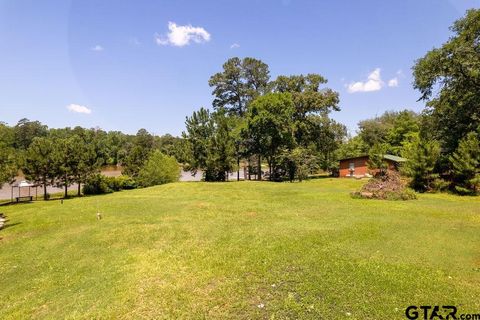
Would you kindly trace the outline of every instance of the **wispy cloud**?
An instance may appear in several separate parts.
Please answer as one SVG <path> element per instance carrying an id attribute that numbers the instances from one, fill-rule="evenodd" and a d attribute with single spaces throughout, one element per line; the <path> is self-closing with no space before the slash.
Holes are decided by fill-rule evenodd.
<path id="1" fill-rule="evenodd" d="M 173 22 L 169 22 L 168 25 L 169 32 L 164 35 L 155 34 L 155 40 L 158 45 L 171 45 L 181 47 L 188 45 L 192 42 L 197 43 L 202 43 L 210 41 L 211 35 L 202 27 L 194 27 L 190 24 L 181 26 Z"/>
<path id="2" fill-rule="evenodd" d="M 91 114 L 92 110 L 86 107 L 86 106 L 75 104 L 71 104 L 66 107 L 69 111 L 77 113 L 87 114 Z"/>
<path id="3" fill-rule="evenodd" d="M 141 44 L 141 43 L 136 37 L 132 37 L 128 39 L 129 44 L 133 46 L 140 46 Z"/>
<path id="4" fill-rule="evenodd" d="M 398 87 L 399 83 L 399 81 L 397 77 L 395 77 L 391 79 L 388 82 L 388 86 L 391 87 Z"/>
<path id="5" fill-rule="evenodd" d="M 354 82 L 350 83 L 347 87 L 349 93 L 364 92 L 370 92 L 377 91 L 381 90 L 384 85 L 384 83 L 381 78 L 381 68 L 377 68 L 371 72 L 368 76 L 366 81 L 361 82 L 363 81 Z"/>
<path id="6" fill-rule="evenodd" d="M 98 45 L 96 45 L 90 49 L 93 51 L 99 52 L 104 51 L 104 48 L 100 45 L 96 44 Z"/>
<path id="7" fill-rule="evenodd" d="M 230 47 L 230 49 L 235 49 L 240 47 L 241 46 L 237 43 L 233 43 Z"/>

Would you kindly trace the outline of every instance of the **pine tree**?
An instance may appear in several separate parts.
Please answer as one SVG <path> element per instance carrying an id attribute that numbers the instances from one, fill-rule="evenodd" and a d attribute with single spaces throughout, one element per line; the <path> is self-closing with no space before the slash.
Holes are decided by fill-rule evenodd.
<path id="1" fill-rule="evenodd" d="M 474 132 L 470 132 L 466 137 L 461 140 L 457 149 L 449 158 L 451 164 L 453 169 L 455 187 L 456 191 L 462 194 L 477 194 L 480 190 L 480 142 L 477 135 Z"/>
<path id="2" fill-rule="evenodd" d="M 435 166 L 440 155 L 440 147 L 438 142 L 434 140 L 430 141 L 421 140 L 416 134 L 409 143 L 405 144 L 402 154 L 407 159 L 406 163 L 402 166 L 402 172 L 412 179 L 410 184 L 413 189 L 423 192 L 432 189 L 432 183 L 438 178 L 438 174 L 435 173 Z"/>

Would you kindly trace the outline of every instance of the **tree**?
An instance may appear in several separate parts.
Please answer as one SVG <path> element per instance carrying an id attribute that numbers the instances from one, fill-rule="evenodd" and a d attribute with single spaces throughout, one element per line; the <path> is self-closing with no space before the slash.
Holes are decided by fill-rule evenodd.
<path id="1" fill-rule="evenodd" d="M 347 137 L 346 141 L 343 142 L 335 152 L 336 154 L 336 158 L 339 159 L 358 157 L 367 154 L 369 148 L 361 137 L 359 135 L 352 137 Z"/>
<path id="2" fill-rule="evenodd" d="M 159 150 L 155 150 L 149 157 L 148 159 L 140 170 L 138 176 L 138 181 L 140 185 L 145 187 L 163 184 L 178 181 L 180 174 L 180 168 L 177 162 L 174 157 L 163 154 Z"/>
<path id="3" fill-rule="evenodd" d="M 131 176 L 135 178 L 138 174 L 139 171 L 149 157 L 154 148 L 154 138 L 148 131 L 144 129 L 140 129 L 134 138 L 132 143 L 127 147 L 128 149 L 126 158 L 124 164 L 124 174 Z"/>
<path id="4" fill-rule="evenodd" d="M 338 166 L 338 161 L 336 150 L 338 149 L 345 139 L 347 134 L 347 130 L 345 126 L 331 119 L 326 115 L 321 116 L 319 115 L 310 115 L 307 119 L 309 127 L 308 130 L 308 138 L 318 154 L 320 168 L 326 171 L 330 171 Z"/>
<path id="5" fill-rule="evenodd" d="M 414 87 L 421 92 L 420 100 L 427 101 L 427 110 L 426 114 L 432 118 L 434 137 L 441 142 L 442 151 L 449 154 L 455 150 L 460 140 L 470 132 L 474 131 L 480 126 L 480 9 L 472 9 L 467 11 L 465 16 L 455 22 L 450 30 L 455 34 L 439 48 L 435 48 L 427 53 L 424 57 L 418 60 L 413 68 L 414 82 Z"/>
<path id="6" fill-rule="evenodd" d="M 51 155 L 53 162 L 53 174 L 55 178 L 56 185 L 64 188 L 64 197 L 67 198 L 68 196 L 68 187 L 73 184 L 74 177 L 73 179 L 74 172 L 77 166 L 78 160 L 81 154 L 76 152 L 81 152 L 81 150 L 75 150 L 73 141 L 73 137 L 68 138 L 57 139 L 53 139 L 53 151 Z"/>
<path id="7" fill-rule="evenodd" d="M 2 142 L 0 142 L 0 190 L 4 183 L 12 183 L 14 180 L 18 172 L 18 160 L 15 153 L 14 149 L 6 145 Z"/>
<path id="8" fill-rule="evenodd" d="M 434 181 L 438 178 L 438 174 L 435 173 L 435 167 L 440 155 L 440 147 L 438 142 L 434 140 L 423 140 L 417 135 L 415 135 L 410 142 L 405 144 L 402 154 L 407 160 L 401 168 L 402 172 L 411 178 L 411 187 L 417 191 L 424 192 L 430 190 Z"/>
<path id="9" fill-rule="evenodd" d="M 212 114 L 207 109 L 201 108 L 200 110 L 193 113 L 191 117 L 186 119 L 186 132 L 183 133 L 184 138 L 187 142 L 189 147 L 189 163 L 188 168 L 195 174 L 198 170 L 202 170 L 206 181 L 226 181 L 228 172 L 232 170 L 235 159 L 235 144 L 233 135 L 233 125 L 229 118 L 225 116 L 226 110 L 220 109 Z"/>
<path id="10" fill-rule="evenodd" d="M 308 74 L 306 75 L 280 76 L 270 84 L 273 92 L 284 93 L 291 93 L 294 109 L 293 120 L 296 127 L 296 139 L 297 143 L 305 147 L 309 144 L 308 134 L 309 126 L 307 117 L 310 115 L 319 115 L 326 118 L 331 111 L 339 111 L 339 97 L 338 93 L 328 88 L 320 88 L 320 85 L 329 82 L 325 78 L 318 74 Z"/>
<path id="11" fill-rule="evenodd" d="M 38 121 L 31 121 L 25 118 L 23 118 L 15 125 L 14 130 L 14 147 L 18 149 L 26 150 L 32 142 L 35 137 L 43 137 L 47 136 L 48 132 L 48 127 L 42 124 Z"/>
<path id="12" fill-rule="evenodd" d="M 282 167 L 290 182 L 292 182 L 296 179 L 301 182 L 308 177 L 308 175 L 312 173 L 318 169 L 317 158 L 311 150 L 301 147 L 297 147 L 292 150 L 283 150 L 280 156 L 280 167 Z"/>
<path id="13" fill-rule="evenodd" d="M 210 78 L 209 85 L 214 88 L 212 93 L 215 97 L 213 104 L 215 110 L 220 109 L 225 109 L 229 115 L 237 115 L 241 117 L 245 115 L 246 109 L 249 103 L 258 96 L 266 92 L 269 79 L 269 74 L 268 65 L 259 60 L 252 58 L 244 58 L 243 60 L 237 57 L 228 60 L 224 63 L 222 72 L 217 73 Z"/>
<path id="14" fill-rule="evenodd" d="M 44 190 L 44 200 L 48 200 L 47 186 L 51 185 L 56 175 L 54 154 L 55 148 L 52 140 L 45 137 L 35 137 L 29 146 L 26 153 L 24 166 L 22 170 L 26 177 L 36 183 L 42 183 Z"/>
<path id="15" fill-rule="evenodd" d="M 277 159 L 282 149 L 290 149 L 295 145 L 294 134 L 293 115 L 295 111 L 291 93 L 270 93 L 254 100 L 249 107 L 247 118 L 247 134 L 251 142 L 249 146 L 250 153 L 258 155 L 258 167 L 261 168 L 261 157 L 265 157 L 268 163 L 269 169 L 269 178 L 274 181 L 276 175 Z M 261 172 L 258 176 L 259 180 L 261 179 Z"/>
<path id="16" fill-rule="evenodd" d="M 388 170 L 388 165 L 385 161 L 384 155 L 386 154 L 387 146 L 384 144 L 377 143 L 369 151 L 369 159 L 367 164 L 369 169 L 377 171 L 375 175 L 385 175 L 387 168 Z"/>
<path id="17" fill-rule="evenodd" d="M 235 160 L 235 141 L 232 135 L 234 127 L 231 118 L 226 117 L 225 111 L 221 109 L 213 114 L 213 119 L 215 123 L 215 129 L 214 134 L 208 145 L 209 151 L 207 159 L 207 168 L 211 168 L 207 172 L 215 172 L 215 176 L 205 180 L 215 180 L 224 181 L 228 179 L 228 173 L 232 171 Z"/>
<path id="18" fill-rule="evenodd" d="M 457 149 L 449 158 L 453 169 L 455 188 L 456 191 L 462 194 L 477 194 L 480 190 L 480 142 L 476 133 L 470 132 L 466 137 L 461 140 Z"/>
<path id="19" fill-rule="evenodd" d="M 377 144 L 386 144 L 386 152 L 395 155 L 400 155 L 404 143 L 410 140 L 413 135 L 419 132 L 420 118 L 415 112 L 408 110 L 403 110 L 401 111 L 388 111 L 378 117 L 364 120 L 359 122 L 359 136 L 368 147 L 370 148 Z"/>

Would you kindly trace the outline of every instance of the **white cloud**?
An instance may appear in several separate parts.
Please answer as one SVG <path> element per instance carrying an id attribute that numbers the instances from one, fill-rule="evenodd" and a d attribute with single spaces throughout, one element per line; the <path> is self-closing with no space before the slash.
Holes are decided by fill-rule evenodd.
<path id="1" fill-rule="evenodd" d="M 388 86 L 391 87 L 398 87 L 399 83 L 398 78 L 396 77 L 393 78 L 388 81 Z"/>
<path id="2" fill-rule="evenodd" d="M 384 86 L 384 82 L 382 81 L 380 73 L 382 69 L 378 68 L 377 68 L 369 74 L 367 80 L 363 82 L 361 81 L 350 83 L 347 87 L 349 93 L 362 92 L 366 92 L 379 91 Z"/>
<path id="3" fill-rule="evenodd" d="M 104 48 L 100 45 L 96 44 L 98 45 L 96 45 L 90 49 L 93 51 L 100 52 L 100 51 L 104 51 Z"/>
<path id="4" fill-rule="evenodd" d="M 241 46 L 237 43 L 233 43 L 230 47 L 230 49 L 233 49 L 238 48 Z"/>
<path id="5" fill-rule="evenodd" d="M 200 27 L 193 27 L 192 25 L 188 25 L 180 26 L 173 22 L 169 22 L 168 25 L 169 32 L 165 35 L 155 34 L 155 40 L 158 45 L 170 45 L 177 46 L 181 47 L 189 44 L 192 42 L 198 43 L 202 43 L 210 41 L 211 36 L 204 28 Z"/>
<path id="6" fill-rule="evenodd" d="M 90 109 L 85 106 L 80 105 L 76 104 L 71 104 L 66 107 L 69 111 L 77 113 L 90 114 L 92 113 L 91 109 Z"/>

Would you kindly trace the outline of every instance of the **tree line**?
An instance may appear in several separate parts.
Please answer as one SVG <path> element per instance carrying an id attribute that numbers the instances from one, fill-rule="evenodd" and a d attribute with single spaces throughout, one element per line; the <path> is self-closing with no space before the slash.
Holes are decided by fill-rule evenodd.
<path id="1" fill-rule="evenodd" d="M 480 187 L 480 10 L 469 10 L 464 17 L 455 22 L 451 28 L 453 35 L 445 44 L 426 53 L 413 65 L 414 86 L 419 92 L 419 100 L 425 101 L 426 107 L 420 114 L 409 110 L 390 111 L 374 118 L 359 121 L 357 135 L 350 137 L 345 126 L 331 119 L 332 113 L 339 111 L 339 93 L 326 86 L 328 80 L 318 73 L 279 76 L 271 79 L 268 65 L 261 60 L 249 57 L 228 59 L 219 72 L 211 76 L 208 82 L 212 90 L 212 109 L 203 107 L 186 117 L 185 130 L 180 138 L 169 135 L 154 136 L 143 128 L 134 136 L 115 131 L 80 128 L 49 129 L 38 121 L 20 120 L 14 127 L 0 123 L 0 183 L 11 181 L 20 168 L 29 179 L 45 186 L 56 185 L 67 189 L 72 183 L 83 184 L 98 171 L 102 165 L 122 165 L 124 174 L 136 179 L 148 180 L 150 184 L 164 181 L 157 169 L 155 164 L 166 160 L 161 155 L 173 158 L 193 173 L 201 172 L 205 181 L 226 181 L 230 172 L 236 172 L 238 181 L 242 169 L 246 179 L 281 181 L 303 180 L 310 174 L 320 170 L 334 174 L 338 168 L 338 159 L 370 154 L 372 158 L 387 153 L 408 158 L 402 169 L 403 173 L 410 178 L 412 187 L 418 191 L 449 190 L 463 194 L 478 194 Z"/>
<path id="2" fill-rule="evenodd" d="M 135 136 L 116 131 L 107 132 L 100 129 L 86 129 L 81 127 L 57 129 L 50 129 L 38 121 L 31 121 L 27 119 L 22 119 L 14 126 L 9 126 L 4 123 L 0 123 L 0 183 L 13 182 L 20 169 L 28 180 L 43 186 L 44 190 L 44 197 L 48 197 L 47 186 L 63 187 L 66 198 L 69 185 L 77 184 L 77 194 L 81 195 L 81 185 L 100 172 L 101 167 L 107 165 L 121 165 L 125 175 L 144 181 L 147 175 L 140 177 L 143 168 L 155 151 L 159 151 L 164 155 L 181 159 L 181 139 L 170 135 L 154 136 L 144 129 L 140 129 Z"/>

